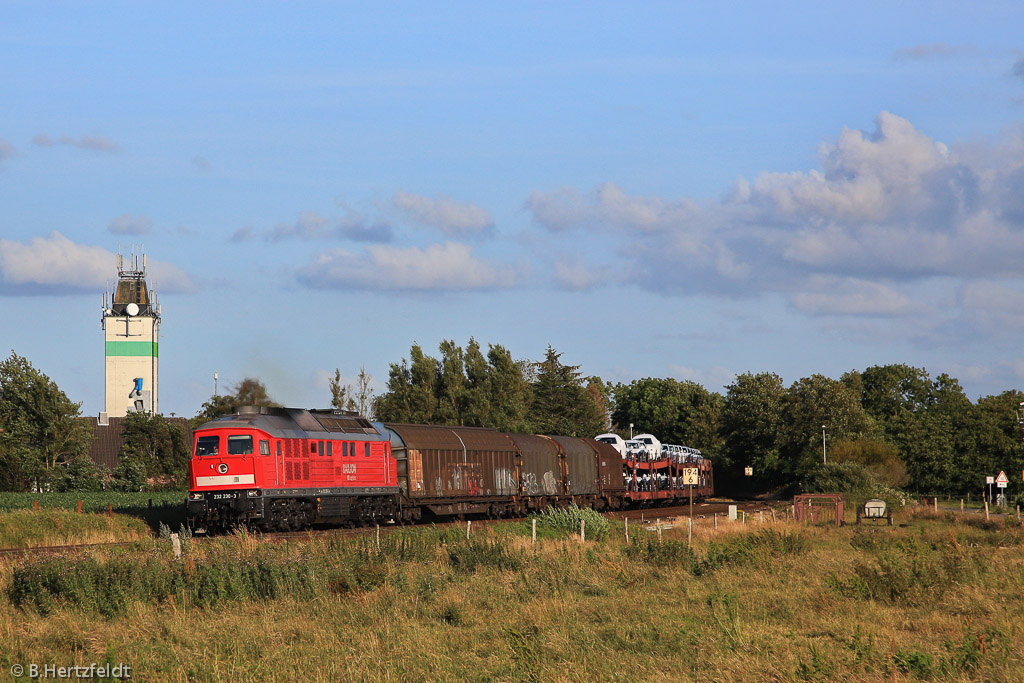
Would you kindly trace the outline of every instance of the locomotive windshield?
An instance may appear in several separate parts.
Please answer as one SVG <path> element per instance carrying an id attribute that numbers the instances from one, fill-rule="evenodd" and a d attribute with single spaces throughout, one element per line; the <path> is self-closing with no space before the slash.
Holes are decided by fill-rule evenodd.
<path id="1" fill-rule="evenodd" d="M 197 439 L 196 450 L 196 456 L 208 456 L 217 455 L 219 452 L 219 436 L 201 436 Z"/>
<path id="2" fill-rule="evenodd" d="M 229 435 L 227 438 L 227 451 L 229 455 L 244 455 L 253 453 L 253 437 L 250 435 Z"/>

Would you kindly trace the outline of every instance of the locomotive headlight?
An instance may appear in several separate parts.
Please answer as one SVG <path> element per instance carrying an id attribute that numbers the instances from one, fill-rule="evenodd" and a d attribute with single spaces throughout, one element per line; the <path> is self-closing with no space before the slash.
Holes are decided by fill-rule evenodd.
<path id="1" fill-rule="evenodd" d="M 202 500 L 204 496 L 205 495 L 201 492 L 190 492 L 188 497 L 192 500 Z"/>
<path id="2" fill-rule="evenodd" d="M 261 495 L 261 491 L 258 489 L 247 490 L 247 495 L 250 497 L 257 497 Z"/>

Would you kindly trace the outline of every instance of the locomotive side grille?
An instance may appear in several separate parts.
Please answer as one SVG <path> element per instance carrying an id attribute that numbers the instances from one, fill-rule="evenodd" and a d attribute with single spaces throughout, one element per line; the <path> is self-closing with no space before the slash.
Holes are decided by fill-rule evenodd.
<path id="1" fill-rule="evenodd" d="M 309 463 L 308 461 L 303 463 L 302 471 L 303 469 L 302 475 L 304 480 L 309 480 L 310 476 Z"/>

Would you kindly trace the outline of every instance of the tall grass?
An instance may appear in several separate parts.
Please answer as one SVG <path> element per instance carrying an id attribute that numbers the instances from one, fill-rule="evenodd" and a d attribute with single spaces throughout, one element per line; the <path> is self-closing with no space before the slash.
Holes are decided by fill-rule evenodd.
<path id="1" fill-rule="evenodd" d="M 121 515 L 108 516 L 104 514 L 80 514 L 59 509 L 43 509 L 39 510 L 24 509 L 0 514 L 0 548 L 18 548 L 52 546 L 70 544 L 90 544 L 142 540 L 151 537 L 150 531 L 142 520 Z"/>
<path id="2" fill-rule="evenodd" d="M 355 538 L 313 538 L 307 542 L 270 543 L 242 532 L 191 546 L 176 560 L 167 541 L 153 541 L 133 551 L 93 552 L 74 557 L 0 562 L 0 657 L 6 665 L 36 661 L 123 661 L 133 664 L 133 676 L 143 680 L 329 680 L 680 681 L 1022 680 L 1024 656 L 1016 645 L 1024 635 L 1018 615 L 1024 607 L 1024 551 L 1019 530 L 1011 525 L 985 528 L 922 517 L 901 528 L 808 528 L 787 524 L 698 524 L 689 543 L 686 528 L 665 529 L 661 536 L 630 526 L 630 543 L 614 524 L 605 539 L 581 543 L 569 533 L 532 544 L 519 525 L 475 528 L 469 541 L 461 529 L 423 527 Z M 924 589 L 913 588 L 914 580 L 932 582 Z"/>

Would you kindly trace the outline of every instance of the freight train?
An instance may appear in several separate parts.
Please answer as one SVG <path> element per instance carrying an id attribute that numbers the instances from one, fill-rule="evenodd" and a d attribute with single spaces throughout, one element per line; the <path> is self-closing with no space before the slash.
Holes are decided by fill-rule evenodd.
<path id="1" fill-rule="evenodd" d="M 232 414 L 207 423 L 195 430 L 194 452 L 190 464 L 191 485 L 186 506 L 191 528 L 215 531 L 242 525 L 266 531 L 299 529 L 314 525 L 359 525 L 472 515 L 495 518 L 521 516 L 532 511 L 573 504 L 603 510 L 659 505 L 713 494 L 713 469 L 707 459 L 645 461 L 624 458 L 612 445 L 588 438 L 504 433 L 484 428 L 375 423 L 349 411 L 244 406 Z"/>

